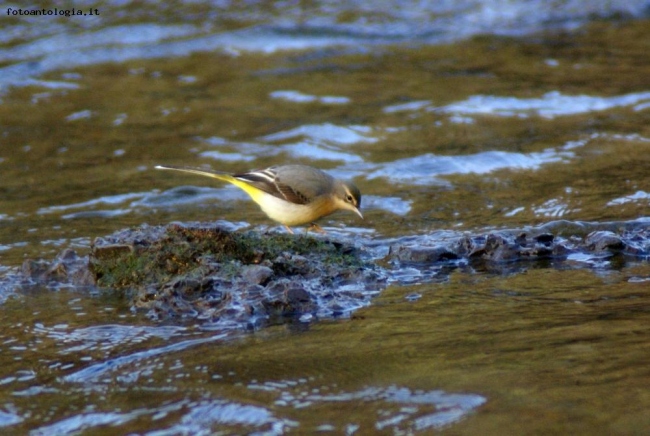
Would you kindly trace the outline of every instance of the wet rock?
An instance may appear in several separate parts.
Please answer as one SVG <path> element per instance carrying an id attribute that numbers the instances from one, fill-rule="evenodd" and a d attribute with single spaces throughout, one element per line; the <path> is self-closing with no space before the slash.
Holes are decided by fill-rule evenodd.
<path id="1" fill-rule="evenodd" d="M 544 233 L 534 237 L 534 240 L 539 243 L 544 245 L 549 246 L 553 243 L 555 238 L 552 234 L 548 233 Z"/>
<path id="2" fill-rule="evenodd" d="M 267 282 L 269 278 L 273 276 L 273 270 L 267 266 L 259 265 L 251 265 L 243 268 L 242 275 L 243 279 L 247 282 L 253 284 L 263 284 Z"/>
<path id="3" fill-rule="evenodd" d="M 283 303 L 285 303 L 287 307 L 287 311 L 294 313 L 307 313 L 312 312 L 315 308 L 315 303 L 308 292 L 300 284 L 294 283 L 285 293 Z"/>
<path id="4" fill-rule="evenodd" d="M 416 263 L 424 263 L 439 262 L 449 260 L 454 260 L 460 257 L 445 246 L 435 246 L 431 247 L 425 246 L 407 246 L 395 245 L 390 247 L 389 252 L 389 257 L 403 262 Z"/>
<path id="5" fill-rule="evenodd" d="M 409 284 L 446 280 L 455 268 L 509 274 L 524 270 L 534 263 L 539 267 L 557 267 L 572 257 L 571 267 L 621 267 L 631 255 L 636 261 L 650 257 L 650 224 L 643 222 L 597 224 L 557 222 L 533 229 L 496 231 L 472 234 L 447 231 L 430 235 L 410 236 L 383 246 L 381 240 L 357 240 L 355 246 L 346 242 L 302 236 L 233 231 L 229 228 L 207 224 L 151 226 L 122 230 L 94 240 L 88 255 L 80 256 L 73 250 L 64 250 L 52 260 L 26 260 L 13 283 L 25 287 L 38 284 L 54 287 L 65 285 L 122 293 L 131 300 L 132 308 L 154 320 L 185 319 L 199 320 L 227 328 L 259 328 L 267 323 L 290 322 L 345 315 L 368 304 L 389 282 Z M 583 254 L 576 263 L 574 253 Z"/>
<path id="6" fill-rule="evenodd" d="M 626 246 L 621 237 L 610 231 L 596 231 L 587 235 L 585 242 L 588 249 L 598 252 L 607 251 L 622 251 Z"/>
<path id="7" fill-rule="evenodd" d="M 312 295 L 299 283 L 292 282 L 288 280 L 281 280 L 272 284 L 269 295 L 273 297 L 262 301 L 265 313 L 270 316 L 284 316 L 288 314 L 298 314 L 315 312 L 316 308 L 316 302 Z"/>
<path id="8" fill-rule="evenodd" d="M 474 251 L 475 247 L 473 240 L 468 235 L 463 236 L 456 242 L 454 252 L 461 258 L 465 258 L 469 257 L 472 252 Z"/>
<path id="9" fill-rule="evenodd" d="M 96 283 L 94 277 L 87 268 L 88 260 L 88 256 L 79 256 L 73 249 L 64 249 L 53 261 L 49 262 L 41 260 L 26 260 L 22 266 L 21 271 L 24 276 L 37 283 L 49 284 L 54 287 L 60 284 L 67 284 L 77 286 L 92 286 Z"/>
<path id="10" fill-rule="evenodd" d="M 560 241 L 552 246 L 552 250 L 550 254 L 551 257 L 560 258 L 566 258 L 570 254 L 576 252 L 575 248 L 571 246 L 568 242 L 564 241 Z"/>
<path id="11" fill-rule="evenodd" d="M 49 270 L 52 263 L 44 260 L 34 260 L 28 259 L 23 262 L 21 269 L 21 273 L 27 278 L 33 280 L 37 282 L 42 282 L 46 281 L 47 273 Z"/>
<path id="12" fill-rule="evenodd" d="M 521 252 L 520 248 L 521 244 L 520 240 L 509 238 L 499 234 L 489 234 L 486 241 L 482 257 L 488 259 L 498 262 L 511 261 L 516 260 Z"/>
<path id="13" fill-rule="evenodd" d="M 635 256 L 647 256 L 650 251 L 650 231 L 647 226 L 642 225 L 616 233 L 610 230 L 597 230 L 592 232 L 583 232 L 588 227 L 586 223 L 570 226 L 563 222 L 561 226 L 546 225 L 547 228 L 579 229 L 587 236 L 572 235 L 567 238 L 545 231 L 541 233 L 509 231 L 502 231 L 470 236 L 466 235 L 459 236 L 454 244 L 447 241 L 436 246 L 426 237 L 419 238 L 410 237 L 403 243 L 392 243 L 387 259 L 399 261 L 401 265 L 411 264 L 422 271 L 421 277 L 435 277 L 437 272 L 445 272 L 441 265 L 446 264 L 447 269 L 457 267 L 467 262 L 471 265 L 483 265 L 489 261 L 492 271 L 498 265 L 512 264 L 517 262 L 544 261 L 561 261 L 573 253 L 595 253 L 602 257 L 602 253 L 620 254 Z M 456 257 L 446 255 L 447 251 L 453 253 Z M 512 271 L 513 267 L 508 267 L 508 271 Z"/>
<path id="14" fill-rule="evenodd" d="M 626 246 L 624 250 L 625 254 L 647 258 L 650 256 L 650 229 L 637 228 L 624 234 L 624 242 Z"/>
<path id="15" fill-rule="evenodd" d="M 382 279 L 380 274 L 368 274 L 379 267 L 360 259 L 358 250 L 348 245 L 304 236 L 231 232 L 218 227 L 169 225 L 164 233 L 155 228 L 151 235 L 139 228 L 130 233 L 122 231 L 95 241 L 89 263 L 99 286 L 129 290 L 133 294 L 133 309 L 145 311 L 150 318 L 160 320 L 172 317 L 193 318 L 224 324 L 258 325 L 260 321 L 298 316 L 305 313 L 328 314 L 319 307 L 323 295 L 330 294 L 345 307 L 353 307 L 348 302 L 350 296 L 341 294 L 336 290 L 352 271 L 356 272 L 354 285 L 360 291 L 356 298 L 365 305 L 376 291 L 365 292 L 364 288 Z"/>

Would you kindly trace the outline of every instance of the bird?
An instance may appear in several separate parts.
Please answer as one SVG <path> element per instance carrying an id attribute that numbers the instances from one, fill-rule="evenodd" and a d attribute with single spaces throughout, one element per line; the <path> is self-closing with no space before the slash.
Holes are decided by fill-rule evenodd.
<path id="1" fill-rule="evenodd" d="M 247 193 L 269 218 L 283 225 L 290 234 L 294 233 L 290 227 L 311 223 L 310 229 L 325 232 L 314 222 L 339 210 L 351 211 L 363 219 L 360 209 L 361 193 L 354 184 L 337 179 L 317 168 L 306 165 L 290 164 L 276 166 L 234 174 L 225 172 L 192 167 L 165 165 L 156 165 L 156 169 L 180 171 L 210 177 L 233 184 Z"/>

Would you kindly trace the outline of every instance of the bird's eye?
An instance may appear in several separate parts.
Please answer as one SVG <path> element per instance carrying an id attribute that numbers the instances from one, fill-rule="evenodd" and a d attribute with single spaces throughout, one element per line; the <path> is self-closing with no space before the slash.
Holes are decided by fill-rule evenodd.
<path id="1" fill-rule="evenodd" d="M 354 199 L 352 195 L 348 194 L 346 197 L 346 201 L 350 203 L 353 203 L 354 201 Z"/>

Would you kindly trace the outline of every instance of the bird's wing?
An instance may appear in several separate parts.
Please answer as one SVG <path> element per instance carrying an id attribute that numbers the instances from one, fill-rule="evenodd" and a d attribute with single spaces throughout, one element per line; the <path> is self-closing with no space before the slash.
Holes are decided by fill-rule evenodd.
<path id="1" fill-rule="evenodd" d="M 240 174 L 236 174 L 232 177 L 245 182 L 267 193 L 279 198 L 295 204 L 308 204 L 312 199 L 294 188 L 289 184 L 283 182 L 275 168 L 271 167 L 263 170 L 258 170 Z"/>

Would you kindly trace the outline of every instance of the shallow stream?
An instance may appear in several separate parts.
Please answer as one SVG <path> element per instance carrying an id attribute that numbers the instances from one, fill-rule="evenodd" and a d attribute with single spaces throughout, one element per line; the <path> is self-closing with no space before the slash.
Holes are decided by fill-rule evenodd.
<path id="1" fill-rule="evenodd" d="M 483 0 L 433 6 L 407 1 L 351 6 L 333 2 L 178 2 L 97 2 L 94 15 L 32 16 L 0 13 L 0 275 L 13 273 L 26 259 L 51 258 L 66 247 L 85 253 L 94 238 L 141 224 L 225 220 L 263 232 L 277 229 L 240 190 L 207 179 L 153 170 L 156 164 L 202 166 L 237 172 L 287 162 L 312 164 L 359 185 L 365 220 L 341 212 L 320 222 L 329 233 L 370 251 L 423 236 L 433 240 L 505 229 L 535 230 L 550 225 L 565 237 L 601 226 L 650 225 L 650 5 L 646 1 L 606 2 L 503 2 Z M 560 262 L 536 262 L 427 274 L 406 266 L 370 304 L 344 317 L 293 321 L 253 331 L 219 328 L 197 321 L 155 323 L 134 310 L 122 294 L 66 288 L 0 286 L 0 429 L 7 434 L 313 434 L 429 434 L 647 434 L 650 430 L 650 262 L 641 256 L 579 256 Z"/>

